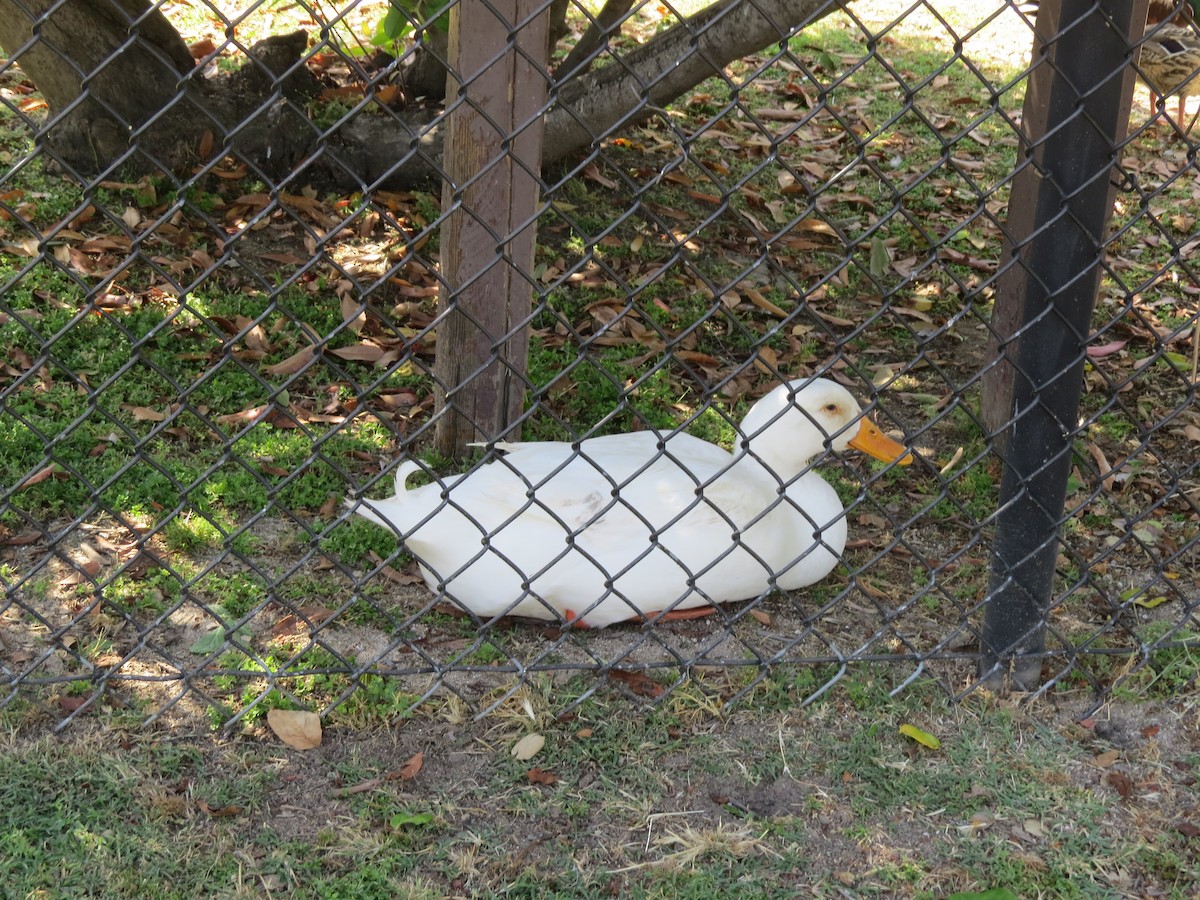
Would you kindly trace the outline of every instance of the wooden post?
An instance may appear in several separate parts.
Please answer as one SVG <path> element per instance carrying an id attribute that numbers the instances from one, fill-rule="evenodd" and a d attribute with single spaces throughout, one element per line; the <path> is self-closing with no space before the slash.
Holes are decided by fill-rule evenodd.
<path id="1" fill-rule="evenodd" d="M 435 445 L 446 456 L 462 457 L 468 442 L 517 438 L 527 385 L 526 362 L 536 235 L 535 213 L 539 202 L 543 117 L 548 91 L 548 3 L 541 0 L 462 0 L 451 11 L 444 162 L 443 208 L 448 214 L 441 231 L 441 265 L 444 284 L 439 304 L 435 367 L 437 410 Z"/>

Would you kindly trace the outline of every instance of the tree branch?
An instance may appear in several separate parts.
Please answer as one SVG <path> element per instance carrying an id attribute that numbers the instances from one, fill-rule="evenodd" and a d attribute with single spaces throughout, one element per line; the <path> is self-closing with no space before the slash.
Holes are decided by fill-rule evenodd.
<path id="1" fill-rule="evenodd" d="M 316 80 L 298 61 L 308 42 L 303 32 L 269 38 L 250 49 L 253 59 L 233 74 L 208 81 L 198 77 L 182 39 L 149 0 L 0 0 L 0 44 L 13 54 L 46 97 L 53 114 L 72 110 L 49 127 L 47 143 L 54 155 L 82 174 L 103 171 L 118 159 L 142 169 L 185 169 L 195 162 L 195 150 L 205 129 L 217 132 L 217 152 L 234 152 L 271 178 L 297 174 L 343 189 L 407 187 L 441 179 L 441 135 L 434 115 L 425 111 L 360 113 L 324 134 L 307 116 L 303 102 L 316 88 Z M 730 63 L 786 40 L 793 31 L 842 7 L 848 0 L 720 0 L 603 67 L 562 83 L 546 118 L 544 163 L 562 160 L 653 114 Z M 602 25 L 625 1 L 614 0 L 601 14 Z"/>
<path id="2" fill-rule="evenodd" d="M 618 32 L 633 4 L 633 0 L 608 0 L 558 68 L 559 78 L 564 79 L 580 76 L 592 65 L 588 58 L 602 42 L 606 41 L 615 28 Z"/>
<path id="3" fill-rule="evenodd" d="M 550 112 L 546 132 L 546 148 L 560 158 L 573 153 L 610 134 L 613 130 L 645 119 L 709 77 L 720 74 L 726 65 L 787 38 L 793 29 L 816 21 L 845 5 L 846 0 L 831 3 L 827 0 L 719 0 L 614 62 L 565 86 L 560 92 L 557 106 Z"/>

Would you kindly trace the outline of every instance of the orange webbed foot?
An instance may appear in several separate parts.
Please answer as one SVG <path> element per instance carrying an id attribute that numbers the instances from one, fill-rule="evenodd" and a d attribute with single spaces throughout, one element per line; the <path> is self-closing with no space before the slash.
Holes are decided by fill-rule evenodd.
<path id="1" fill-rule="evenodd" d="M 564 617 L 567 624 L 576 629 L 590 629 L 591 627 L 588 623 L 577 615 L 572 609 L 564 609 Z"/>

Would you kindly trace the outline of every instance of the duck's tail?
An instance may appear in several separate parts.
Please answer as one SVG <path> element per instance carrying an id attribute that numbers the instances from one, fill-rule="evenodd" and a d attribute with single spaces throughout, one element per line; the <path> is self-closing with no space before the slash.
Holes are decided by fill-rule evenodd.
<path id="1" fill-rule="evenodd" d="M 395 481 L 395 495 L 385 500 L 375 501 L 363 498 L 357 501 L 347 499 L 344 505 L 357 514 L 377 524 L 401 532 L 400 523 L 394 521 L 386 515 L 385 511 L 393 511 L 403 505 L 402 496 L 408 492 L 406 484 L 408 476 L 422 469 L 421 464 L 410 459 L 400 463 L 396 470 Z"/>

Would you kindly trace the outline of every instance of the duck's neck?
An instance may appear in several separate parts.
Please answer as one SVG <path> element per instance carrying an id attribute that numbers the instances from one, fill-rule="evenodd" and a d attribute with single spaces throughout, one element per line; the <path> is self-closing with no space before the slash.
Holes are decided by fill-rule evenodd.
<path id="1" fill-rule="evenodd" d="M 737 458 L 733 468 L 741 474 L 759 476 L 787 484 L 800 473 L 806 470 L 814 454 L 804 448 L 790 445 L 780 445 L 778 441 L 751 439 L 747 442 L 743 441 L 734 453 Z"/>
<path id="2" fill-rule="evenodd" d="M 749 412 L 743 421 L 738 446 L 734 452 L 738 460 L 735 466 L 743 471 L 765 472 L 786 483 L 803 471 L 822 448 L 823 442 L 815 427 L 797 429 L 791 417 L 805 415 L 788 403 L 785 395 L 781 402 L 774 395 L 769 395 Z M 787 416 L 791 420 L 786 425 L 778 420 Z"/>

